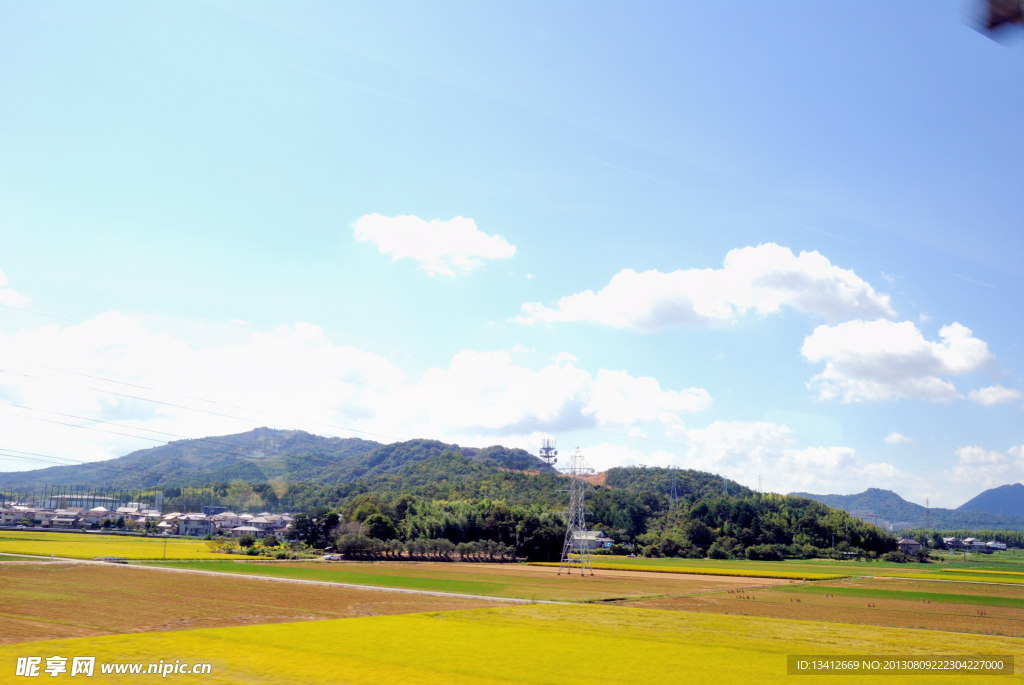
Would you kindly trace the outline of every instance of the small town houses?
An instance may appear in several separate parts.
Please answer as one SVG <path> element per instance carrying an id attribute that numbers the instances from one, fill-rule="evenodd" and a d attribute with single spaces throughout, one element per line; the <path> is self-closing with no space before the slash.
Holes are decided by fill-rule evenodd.
<path id="1" fill-rule="evenodd" d="M 951 550 L 982 553 L 992 553 L 998 551 L 1003 551 L 1007 549 L 1006 544 L 993 541 L 985 542 L 972 537 L 965 538 L 961 540 L 955 537 L 944 537 L 943 542 L 946 548 Z"/>
<path id="2" fill-rule="evenodd" d="M 37 527 L 52 529 L 91 529 L 116 525 L 118 521 L 130 527 L 153 528 L 159 534 L 182 536 L 204 537 L 208 535 L 226 535 L 239 537 L 248 533 L 256 537 L 274 536 L 282 540 L 293 519 L 292 515 L 263 512 L 256 514 L 238 514 L 228 511 L 210 515 L 192 512 L 173 512 L 165 514 L 153 509 L 144 509 L 137 505 L 129 505 L 110 510 L 101 506 L 92 508 L 70 507 L 57 509 L 22 505 L 13 505 L 0 508 L 0 526 L 14 527 L 18 526 Z"/>

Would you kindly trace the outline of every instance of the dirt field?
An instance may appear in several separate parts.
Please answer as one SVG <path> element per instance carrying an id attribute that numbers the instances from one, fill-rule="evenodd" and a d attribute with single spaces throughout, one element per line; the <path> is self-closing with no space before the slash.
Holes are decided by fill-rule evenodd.
<path id="1" fill-rule="evenodd" d="M 567 601 L 606 601 L 630 597 L 672 596 L 711 592 L 724 592 L 731 589 L 760 588 L 791 584 L 787 580 L 722 576 L 710 576 L 603 570 L 595 572 L 595 577 L 580 578 L 578 574 L 558 576 L 558 568 L 513 564 L 494 564 L 423 562 L 268 562 L 168 562 L 167 567 L 345 583 L 534 600 Z"/>
<path id="2" fill-rule="evenodd" d="M 697 596 L 657 598 L 622 602 L 621 606 L 821 621 L 831 623 L 845 623 L 1018 637 L 1024 637 L 1024 588 L 969 583 L 940 583 L 917 580 L 866 578 L 769 588 L 754 592 L 705 594 Z"/>
<path id="3" fill-rule="evenodd" d="M 13 563 L 0 564 L 0 643 L 156 631 L 233 626 L 484 607 L 491 605 L 488 601 L 288 583 L 278 583 L 236 576 L 204 576 L 81 563 Z"/>

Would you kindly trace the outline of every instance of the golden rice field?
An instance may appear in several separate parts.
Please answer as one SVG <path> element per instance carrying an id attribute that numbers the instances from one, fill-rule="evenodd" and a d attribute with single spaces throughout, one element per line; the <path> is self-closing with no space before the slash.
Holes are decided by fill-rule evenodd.
<path id="1" fill-rule="evenodd" d="M 671 565 L 659 565 L 651 563 L 640 564 L 595 562 L 591 565 L 593 569 L 701 575 L 799 580 L 833 580 L 847 577 L 841 574 L 795 571 L 752 569 L 738 567 L 744 562 L 738 562 L 736 568 L 719 568 Z M 560 563 L 552 562 L 535 562 L 530 565 L 541 566 L 558 567 Z"/>
<path id="2" fill-rule="evenodd" d="M 915 630 L 588 605 L 528 605 L 517 607 L 360 618 L 312 622 L 84 638 L 0 646 L 0 670 L 12 674 L 17 656 L 95 656 L 98 662 L 209 662 L 213 668 L 203 683 L 294 684 L 318 683 L 478 685 L 498 683 L 617 685 L 635 683 L 790 683 L 786 670 L 787 654 L 1014 655 L 1019 664 L 1024 654 L 1024 644 L 1019 640 Z M 113 683 L 140 682 L 139 677 L 98 674 L 90 682 Z M 902 683 L 935 683 L 935 675 L 882 677 Z M 883 683 L 875 676 L 840 676 L 842 683 Z M 956 683 L 989 683 L 990 676 L 956 676 Z M 825 677 L 815 682 L 831 682 L 838 679 Z"/>
<path id="3" fill-rule="evenodd" d="M 39 531 L 2 531 L 0 535 L 0 553 L 64 557 L 87 559 L 104 556 L 119 557 L 136 560 L 173 559 L 177 560 L 218 558 L 223 559 L 225 555 L 212 553 L 202 540 L 115 536 L 96 533 L 63 533 Z"/>

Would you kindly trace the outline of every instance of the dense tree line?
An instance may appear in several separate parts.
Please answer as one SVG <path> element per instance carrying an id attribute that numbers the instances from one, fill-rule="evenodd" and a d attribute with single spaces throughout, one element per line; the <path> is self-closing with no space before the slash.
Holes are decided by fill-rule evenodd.
<path id="1" fill-rule="evenodd" d="M 393 555 L 413 541 L 436 541 L 451 554 L 460 545 L 494 544 L 532 560 L 558 560 L 564 538 L 565 479 L 552 473 L 528 473 L 499 468 L 450 451 L 410 465 L 402 473 L 381 475 L 341 485 L 294 484 L 285 495 L 310 507 L 308 517 L 323 520 L 328 511 L 338 514 L 335 528 L 309 533 L 309 543 L 326 546 L 329 540 L 338 549 L 353 555 Z M 589 525 L 618 541 L 617 551 L 632 550 L 648 556 L 774 559 L 848 553 L 875 556 L 895 550 L 895 538 L 875 527 L 811 499 L 758 493 L 720 477 L 696 471 L 671 472 L 665 469 L 623 468 L 608 471 L 605 486 L 594 487 L 587 495 Z M 306 524 L 297 522 L 296 535 L 302 537 Z M 677 498 L 670 497 L 673 477 Z"/>

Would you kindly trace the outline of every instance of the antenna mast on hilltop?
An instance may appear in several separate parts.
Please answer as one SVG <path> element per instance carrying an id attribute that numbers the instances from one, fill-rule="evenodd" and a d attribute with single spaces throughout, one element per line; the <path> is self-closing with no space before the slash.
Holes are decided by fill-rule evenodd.
<path id="1" fill-rule="evenodd" d="M 540 449 L 539 456 L 543 460 L 550 466 L 557 463 L 557 453 L 555 440 L 550 438 L 544 438 Z"/>
<path id="2" fill-rule="evenodd" d="M 570 499 L 566 532 L 558 575 L 565 569 L 570 576 L 574 566 L 579 568 L 581 577 L 588 573 L 593 576 L 589 543 L 586 533 L 584 493 L 589 484 L 583 477 L 595 472 L 587 466 L 582 452 L 578 447 L 571 456 L 569 466 L 562 471 L 569 479 L 569 487 Z"/>

